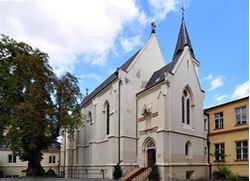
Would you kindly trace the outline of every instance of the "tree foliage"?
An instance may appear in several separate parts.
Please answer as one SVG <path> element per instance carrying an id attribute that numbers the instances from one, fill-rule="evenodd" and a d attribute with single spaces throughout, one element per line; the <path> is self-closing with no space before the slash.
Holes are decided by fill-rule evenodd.
<path id="1" fill-rule="evenodd" d="M 28 161 L 27 175 L 42 175 L 44 172 L 40 163 L 42 159 L 42 150 L 46 149 L 53 143 L 55 143 L 59 132 L 58 130 L 63 127 L 67 129 L 72 136 L 74 129 L 80 124 L 81 120 L 80 108 L 78 101 L 81 96 L 77 80 L 72 74 L 68 73 L 60 78 L 57 78 L 49 64 L 48 59 L 48 55 L 22 42 L 18 42 L 2 34 L 0 40 L 0 140 L 5 140 L 5 144 L 7 144 L 16 155 L 20 156 L 21 160 Z"/>
<path id="2" fill-rule="evenodd" d="M 120 168 L 120 163 L 117 163 L 114 168 L 113 175 L 113 179 L 115 180 L 119 180 L 122 176 L 123 173 L 121 167 Z"/>
<path id="3" fill-rule="evenodd" d="M 152 169 L 149 175 L 148 174 L 148 179 L 151 181 L 159 181 L 160 179 L 160 174 L 159 169 L 157 165 L 153 165 L 152 168 Z"/>
<path id="4" fill-rule="evenodd" d="M 78 80 L 74 76 L 69 73 L 66 73 L 66 74 L 59 78 L 56 85 L 56 96 L 55 94 L 56 102 L 56 108 L 57 112 L 56 116 L 57 116 L 58 125 L 57 134 L 59 130 L 59 128 L 63 128 L 67 130 L 70 136 L 72 137 L 75 129 L 77 126 L 81 125 L 82 117 L 80 109 L 80 106 L 77 101 L 81 99 L 81 95 L 80 90 L 78 86 Z"/>

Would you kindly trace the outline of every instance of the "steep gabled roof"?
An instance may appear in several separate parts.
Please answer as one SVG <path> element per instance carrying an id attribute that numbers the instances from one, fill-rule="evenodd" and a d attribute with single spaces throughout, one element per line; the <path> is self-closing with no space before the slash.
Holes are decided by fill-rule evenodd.
<path id="1" fill-rule="evenodd" d="M 185 46 L 188 46 L 192 57 L 194 59 L 198 62 L 198 61 L 195 57 L 193 49 L 191 43 L 186 26 L 184 21 L 184 17 L 183 16 L 180 28 L 176 45 L 173 57 L 171 62 L 165 66 L 158 70 L 154 72 L 147 84 L 145 88 L 146 89 L 147 89 L 159 83 L 164 80 L 167 74 L 167 73 L 171 72 L 174 67 L 176 64 L 180 56 L 184 50 Z"/>
<path id="2" fill-rule="evenodd" d="M 175 58 L 175 57 L 179 56 L 184 49 L 185 46 L 188 46 L 190 50 L 192 58 L 196 59 L 194 53 L 191 43 L 188 33 L 184 20 L 183 18 L 182 20 L 179 32 L 177 41 L 176 46 L 173 57 L 174 60 Z"/>
<path id="3" fill-rule="evenodd" d="M 82 104 L 83 105 L 85 104 L 93 98 L 100 92 L 104 89 L 114 81 L 117 79 L 118 79 L 118 69 L 120 69 L 124 71 L 128 70 L 127 69 L 136 57 L 140 51 L 141 49 L 139 50 L 132 56 L 119 68 L 113 73 L 104 81 L 95 89 L 87 96 L 83 99 Z"/>
<path id="4" fill-rule="evenodd" d="M 139 49 L 136 53 L 127 60 L 120 68 L 121 70 L 126 71 L 127 69 L 131 64 L 140 51 L 142 49 Z"/>
<path id="5" fill-rule="evenodd" d="M 180 55 L 177 57 L 176 57 L 169 63 L 160 69 L 154 72 L 150 79 L 149 80 L 145 88 L 146 89 L 147 89 L 154 86 L 155 85 L 161 82 L 162 81 L 164 81 L 167 74 L 168 73 L 172 71 L 179 58 L 181 54 L 180 52 Z"/>

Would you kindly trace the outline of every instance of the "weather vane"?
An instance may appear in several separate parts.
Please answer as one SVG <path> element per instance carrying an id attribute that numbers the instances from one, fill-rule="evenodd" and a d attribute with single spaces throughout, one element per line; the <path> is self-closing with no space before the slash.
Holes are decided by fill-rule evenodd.
<path id="1" fill-rule="evenodd" d="M 155 31 L 156 25 L 154 21 L 152 23 L 151 21 L 151 26 L 152 30 L 151 33 L 155 33 Z"/>

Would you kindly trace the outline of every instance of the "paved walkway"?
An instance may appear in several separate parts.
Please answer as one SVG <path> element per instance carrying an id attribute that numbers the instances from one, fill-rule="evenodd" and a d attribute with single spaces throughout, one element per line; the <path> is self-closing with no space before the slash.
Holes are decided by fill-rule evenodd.
<path id="1" fill-rule="evenodd" d="M 64 178 L 1 178 L 0 181 L 112 181 L 112 179 L 80 179 Z"/>

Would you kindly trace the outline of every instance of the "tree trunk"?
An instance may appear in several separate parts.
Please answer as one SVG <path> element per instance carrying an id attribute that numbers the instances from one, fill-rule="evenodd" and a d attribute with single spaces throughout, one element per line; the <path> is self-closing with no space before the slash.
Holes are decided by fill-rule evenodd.
<path id="1" fill-rule="evenodd" d="M 34 160 L 29 160 L 28 162 L 28 166 L 26 174 L 26 176 L 41 176 L 43 175 L 45 171 L 44 170 L 40 163 L 40 161 Z"/>

